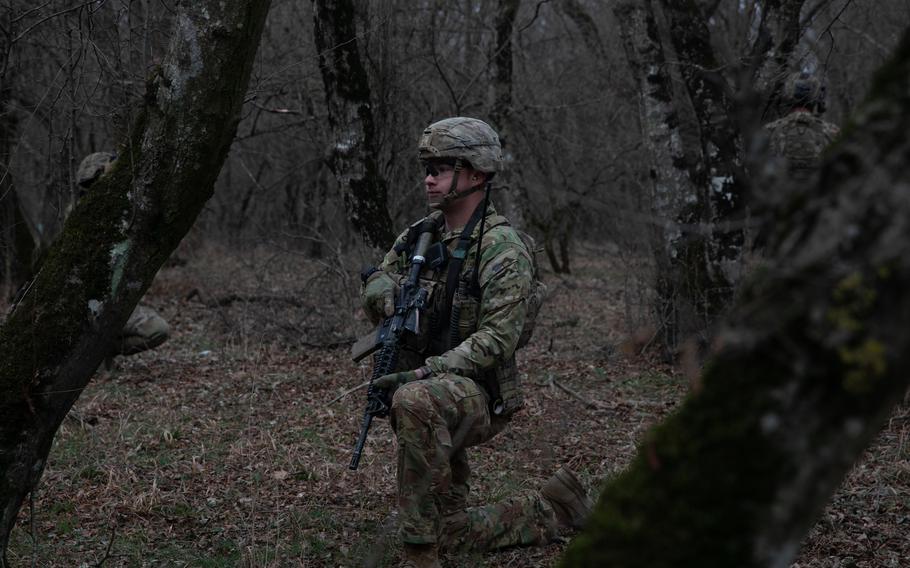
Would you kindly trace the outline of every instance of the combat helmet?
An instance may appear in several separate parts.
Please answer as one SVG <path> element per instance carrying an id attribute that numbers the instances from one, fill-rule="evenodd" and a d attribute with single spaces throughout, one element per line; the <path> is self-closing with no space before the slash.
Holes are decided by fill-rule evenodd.
<path id="1" fill-rule="evenodd" d="M 81 162 L 76 173 L 76 182 L 82 188 L 88 188 L 102 175 L 107 172 L 117 157 L 115 153 L 109 152 L 95 152 L 85 157 Z"/>
<path id="2" fill-rule="evenodd" d="M 784 85 L 783 102 L 790 107 L 804 107 L 822 114 L 826 110 L 826 85 L 814 75 L 804 70 L 790 75 Z"/>
<path id="3" fill-rule="evenodd" d="M 467 161 L 474 170 L 490 174 L 494 174 L 502 170 L 503 162 L 502 151 L 499 137 L 493 128 L 482 120 L 466 117 L 454 117 L 438 121 L 428 126 L 423 132 L 418 143 L 418 159 L 422 161 L 446 158 Z"/>

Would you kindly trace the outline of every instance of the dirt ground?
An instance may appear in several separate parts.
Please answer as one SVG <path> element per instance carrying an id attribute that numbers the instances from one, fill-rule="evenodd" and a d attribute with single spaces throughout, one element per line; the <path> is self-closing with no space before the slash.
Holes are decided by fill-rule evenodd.
<path id="1" fill-rule="evenodd" d="M 163 269 L 144 300 L 170 322 L 173 338 L 155 351 L 117 360 L 112 372 L 100 372 L 87 387 L 57 436 L 41 485 L 22 510 L 8 556 L 14 566 L 305 566 L 395 566 L 399 550 L 394 537 L 395 460 L 393 435 L 386 421 L 374 422 L 359 471 L 348 471 L 350 453 L 361 423 L 365 391 L 352 390 L 367 379 L 369 367 L 352 363 L 347 355 L 351 339 L 368 328 L 356 306 L 356 270 L 271 249 L 233 255 L 211 246 L 180 253 L 182 261 Z M 473 504 L 482 504 L 538 487 L 560 464 L 569 464 L 592 490 L 629 462 L 644 431 L 672 411 L 686 393 L 686 379 L 626 337 L 643 298 L 630 264 L 599 249 L 582 246 L 571 276 L 544 275 L 552 293 L 542 312 L 534 340 L 520 355 L 527 406 L 492 443 L 472 450 Z M 806 542 L 795 566 L 801 568 L 910 566 L 910 409 L 902 406 L 841 488 Z M 533 567 L 553 566 L 571 534 L 549 547 L 445 558 L 444 566 Z"/>

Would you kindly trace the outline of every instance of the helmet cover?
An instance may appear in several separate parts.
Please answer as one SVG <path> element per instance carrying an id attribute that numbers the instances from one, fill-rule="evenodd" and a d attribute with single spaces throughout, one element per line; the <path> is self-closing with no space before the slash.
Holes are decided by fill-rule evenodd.
<path id="1" fill-rule="evenodd" d="M 479 119 L 464 117 L 452 117 L 433 123 L 424 130 L 418 142 L 418 160 L 443 159 L 461 159 L 469 162 L 472 168 L 480 172 L 495 173 L 502 170 L 503 162 L 501 146 L 498 135 L 490 125 Z"/>
<path id="2" fill-rule="evenodd" d="M 81 162 L 76 173 L 76 182 L 80 187 L 87 188 L 93 184 L 100 176 L 107 172 L 110 167 L 116 159 L 116 154 L 109 152 L 95 152 L 85 157 Z"/>

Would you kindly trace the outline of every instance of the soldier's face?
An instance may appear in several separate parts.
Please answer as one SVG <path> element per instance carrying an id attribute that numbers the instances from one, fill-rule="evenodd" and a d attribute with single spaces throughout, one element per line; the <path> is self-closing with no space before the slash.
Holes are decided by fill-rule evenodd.
<path id="1" fill-rule="evenodd" d="M 452 183 L 454 176 L 454 165 L 443 162 L 426 162 L 425 167 L 425 177 L 424 182 L 428 203 L 431 208 L 438 208 L 446 195 L 453 190 Z M 458 177 L 457 186 L 453 191 L 464 192 L 475 186 L 483 183 L 484 176 L 471 168 L 463 168 Z"/>

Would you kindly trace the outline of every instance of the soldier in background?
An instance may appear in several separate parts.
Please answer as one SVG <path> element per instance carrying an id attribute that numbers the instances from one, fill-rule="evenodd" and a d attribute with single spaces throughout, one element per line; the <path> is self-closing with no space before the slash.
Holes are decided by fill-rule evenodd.
<path id="1" fill-rule="evenodd" d="M 787 115 L 765 126 L 772 154 L 780 160 L 779 169 L 785 170 L 790 179 L 801 182 L 807 182 L 818 168 L 821 153 L 839 134 L 838 127 L 820 118 L 826 109 L 826 88 L 818 78 L 806 72 L 799 72 L 790 76 L 784 86 L 783 101 L 789 110 Z"/>
<path id="2" fill-rule="evenodd" d="M 499 137 L 489 125 L 478 119 L 458 117 L 439 121 L 426 128 L 419 142 L 418 157 L 425 170 L 424 186 L 431 213 L 428 218 L 436 223 L 435 246 L 438 263 L 426 262 L 420 281 L 429 291 L 425 330 L 398 354 L 399 372 L 377 378 L 373 385 L 393 393 L 390 418 L 398 443 L 398 507 L 405 568 L 439 568 L 439 550 L 486 550 L 517 545 L 541 545 L 553 540 L 561 527 L 580 528 L 592 506 L 579 480 L 564 466 L 539 489 L 491 505 L 467 507 L 470 477 L 467 448 L 489 441 L 506 426 L 523 401 L 514 354 L 528 321 L 528 308 L 533 282 L 532 255 L 518 234 L 486 199 L 491 179 L 503 166 Z M 375 323 L 393 314 L 397 287 L 409 266 L 410 231 L 403 232 L 378 267 L 363 273 L 363 307 Z"/>
<path id="3" fill-rule="evenodd" d="M 158 347 L 168 339 L 170 331 L 168 323 L 153 309 L 140 303 L 134 310 L 118 337 L 106 362 L 107 369 L 111 368 L 111 357 L 118 355 L 131 355 Z M 96 152 L 85 157 L 79 165 L 76 175 L 76 180 L 78 187 L 77 199 L 84 197 L 92 186 L 99 178 L 110 170 L 117 158 L 116 154 L 109 152 Z"/>

